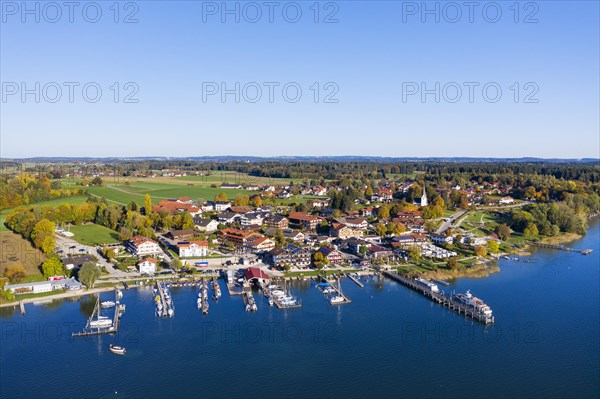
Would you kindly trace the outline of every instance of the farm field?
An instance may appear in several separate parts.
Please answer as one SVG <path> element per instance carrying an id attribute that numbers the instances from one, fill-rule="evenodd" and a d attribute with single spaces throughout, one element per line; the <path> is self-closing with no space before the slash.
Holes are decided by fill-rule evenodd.
<path id="1" fill-rule="evenodd" d="M 36 281 L 43 278 L 40 270 L 38 267 L 45 259 L 45 255 L 39 250 L 34 248 L 28 240 L 23 239 L 20 235 L 10 232 L 2 232 L 0 235 L 0 244 L 2 249 L 0 259 L 0 271 L 3 273 L 6 267 L 11 264 L 20 263 L 25 269 L 26 275 L 33 276 L 30 281 Z"/>
<path id="2" fill-rule="evenodd" d="M 177 198 L 183 196 L 187 196 L 197 201 L 201 199 L 207 200 L 211 200 L 218 194 L 222 192 L 226 193 L 229 199 L 233 200 L 237 195 L 242 194 L 252 195 L 256 192 L 246 190 L 213 188 L 208 186 L 196 185 L 190 185 L 175 182 L 165 183 L 142 181 L 133 181 L 128 184 L 124 183 L 109 183 L 105 186 L 101 187 L 89 187 L 88 191 L 95 196 L 105 198 L 109 201 L 123 205 L 125 205 L 134 200 L 138 205 L 143 205 L 146 192 L 151 195 L 154 205 L 161 200 L 171 198 Z"/>
<path id="3" fill-rule="evenodd" d="M 76 235 L 72 238 L 80 243 L 86 245 L 95 246 L 103 244 L 107 244 L 118 243 L 119 241 L 118 233 L 106 227 L 91 223 L 78 226 L 70 226 L 69 231 Z"/>

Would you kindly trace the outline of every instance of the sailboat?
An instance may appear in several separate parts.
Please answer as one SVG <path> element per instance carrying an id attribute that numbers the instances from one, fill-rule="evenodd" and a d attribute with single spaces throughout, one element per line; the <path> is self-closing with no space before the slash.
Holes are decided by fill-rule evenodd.
<path id="1" fill-rule="evenodd" d="M 94 310 L 88 321 L 88 328 L 95 329 L 111 328 L 113 325 L 112 319 L 106 316 L 101 315 L 100 310 L 100 306 L 99 297 L 97 297 L 96 306 L 95 304 Z M 96 317 L 94 320 L 94 315 Z"/>
<path id="2" fill-rule="evenodd" d="M 330 298 L 329 300 L 331 305 L 338 304 L 345 302 L 345 298 L 341 295 L 341 287 L 340 280 L 338 277 L 338 295 L 336 295 Z"/>

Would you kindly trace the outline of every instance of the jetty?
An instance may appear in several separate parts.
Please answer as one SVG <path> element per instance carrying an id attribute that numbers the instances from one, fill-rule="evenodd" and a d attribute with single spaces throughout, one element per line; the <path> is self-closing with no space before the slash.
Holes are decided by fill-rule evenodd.
<path id="1" fill-rule="evenodd" d="M 329 299 L 331 304 L 334 305 L 351 303 L 352 301 L 342 292 L 340 278 L 338 278 L 337 281 L 338 285 L 332 284 L 331 287 L 336 293 L 336 295 L 335 295 Z M 336 299 L 337 298 L 341 300 L 338 301 L 332 301 Z M 342 297 L 343 299 L 342 301 L 341 299 Z"/>
<path id="2" fill-rule="evenodd" d="M 26 314 L 25 310 L 25 306 L 23 301 L 21 301 L 23 300 L 19 301 L 20 310 L 22 315 L 25 315 Z"/>
<path id="3" fill-rule="evenodd" d="M 350 279 L 361 288 L 365 287 L 364 286 L 364 284 L 359 281 L 359 280 L 352 276 L 353 275 L 348 274 L 349 279 Z"/>
<path id="4" fill-rule="evenodd" d="M 122 315 L 125 311 L 125 305 L 120 303 L 120 301 L 122 294 L 118 289 L 115 289 L 115 308 L 112 326 L 103 328 L 102 327 L 94 328 L 90 327 L 90 323 L 94 315 L 99 313 L 99 308 L 99 297 L 98 297 L 96 305 L 92 314 L 89 319 L 85 329 L 80 332 L 73 332 L 72 335 L 74 337 L 89 336 L 107 334 L 113 334 L 117 333 L 119 328 L 120 322 Z"/>
<path id="5" fill-rule="evenodd" d="M 475 320 L 487 325 L 488 324 L 494 324 L 494 316 L 487 317 L 487 316 L 478 312 L 474 308 L 470 307 L 447 295 L 442 291 L 435 292 L 426 288 L 427 287 L 419 283 L 415 280 L 393 272 L 382 271 L 383 275 L 412 289 L 420 293 L 441 305 Z"/>
<path id="6" fill-rule="evenodd" d="M 553 249 L 570 252 L 574 252 L 579 253 L 583 255 L 588 255 L 594 250 L 590 249 L 586 249 L 582 250 L 564 246 L 565 245 L 552 244 L 548 244 L 536 242 L 532 242 L 532 245 L 536 246 L 536 247 Z"/>

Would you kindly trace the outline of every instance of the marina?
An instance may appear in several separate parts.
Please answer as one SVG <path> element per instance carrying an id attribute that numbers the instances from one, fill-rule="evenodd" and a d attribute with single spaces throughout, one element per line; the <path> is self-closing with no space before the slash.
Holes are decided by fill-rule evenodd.
<path id="1" fill-rule="evenodd" d="M 170 292 L 166 284 L 161 282 L 156 282 L 154 289 L 155 296 L 156 312 L 157 316 L 162 317 L 172 317 L 174 314 L 174 306 Z"/>
<path id="2" fill-rule="evenodd" d="M 421 293 L 425 296 L 449 309 L 478 321 L 484 324 L 494 324 L 494 317 L 490 308 L 477 298 L 472 296 L 468 290 L 466 294 L 458 294 L 450 296 L 439 290 L 437 286 L 431 282 L 420 278 L 414 279 L 409 278 L 396 273 L 386 272 L 382 272 L 385 276 L 414 290 Z"/>
<path id="3" fill-rule="evenodd" d="M 282 286 L 274 284 L 265 284 L 263 285 L 259 285 L 262 290 L 264 294 L 268 299 L 270 305 L 271 303 L 275 306 L 280 309 L 296 308 L 300 308 L 302 306 L 300 300 L 294 297 Z"/>
<path id="4" fill-rule="evenodd" d="M 120 300 L 122 297 L 122 292 L 115 288 L 115 308 L 113 318 L 107 316 L 103 316 L 101 313 L 102 306 L 100 304 L 100 297 L 97 295 L 95 306 L 91 316 L 89 318 L 83 331 L 79 332 L 73 332 L 71 336 L 86 336 L 106 334 L 114 334 L 118 332 L 121 317 L 125 311 L 125 304 L 121 304 Z"/>

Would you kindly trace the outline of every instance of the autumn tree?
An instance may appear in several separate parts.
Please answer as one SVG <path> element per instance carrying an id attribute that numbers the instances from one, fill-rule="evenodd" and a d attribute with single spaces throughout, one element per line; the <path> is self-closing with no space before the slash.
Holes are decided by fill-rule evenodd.
<path id="1" fill-rule="evenodd" d="M 251 200 L 254 207 L 261 207 L 263 203 L 262 199 L 260 195 L 254 195 Z"/>
<path id="2" fill-rule="evenodd" d="M 44 218 L 37 222 L 34 228 L 32 233 L 31 238 L 35 246 L 40 249 L 46 254 L 53 253 L 55 246 L 55 238 L 54 234 L 55 228 L 55 224 L 47 219 Z"/>
<path id="3" fill-rule="evenodd" d="M 530 238 L 537 237 L 539 233 L 538 229 L 535 223 L 530 222 L 527 226 L 523 231 L 523 233 L 524 237 L 528 239 Z"/>
<path id="4" fill-rule="evenodd" d="M 506 224 L 499 224 L 496 228 L 495 232 L 499 237 L 502 241 L 506 241 L 510 238 L 511 230 Z"/>
<path id="5" fill-rule="evenodd" d="M 144 211 L 145 215 L 150 215 L 152 212 L 152 201 L 151 196 L 147 193 L 145 194 L 144 205 Z"/>
<path id="6" fill-rule="evenodd" d="M 249 205 L 250 202 L 249 197 L 248 195 L 237 195 L 235 199 L 234 200 L 234 205 L 237 206 L 245 206 Z"/>
<path id="7" fill-rule="evenodd" d="M 222 192 L 218 194 L 214 197 L 214 202 L 223 202 L 228 200 L 227 194 L 224 192 Z"/>
<path id="8" fill-rule="evenodd" d="M 23 266 L 19 263 L 15 263 L 8 265 L 5 270 L 4 275 L 7 278 L 13 283 L 17 283 L 21 281 L 25 276 L 25 270 Z"/>
<path id="9" fill-rule="evenodd" d="M 64 270 L 63 265 L 60 259 L 56 256 L 51 256 L 43 262 L 42 266 L 42 270 L 44 277 L 59 276 L 64 275 Z"/>
<path id="10" fill-rule="evenodd" d="M 478 245 L 474 247 L 474 252 L 476 256 L 481 257 L 485 257 L 487 254 L 487 250 L 486 246 L 480 245 Z"/>
<path id="11" fill-rule="evenodd" d="M 487 248 L 490 253 L 498 253 L 499 249 L 499 244 L 497 241 L 493 240 L 489 240 L 487 244 Z"/>

